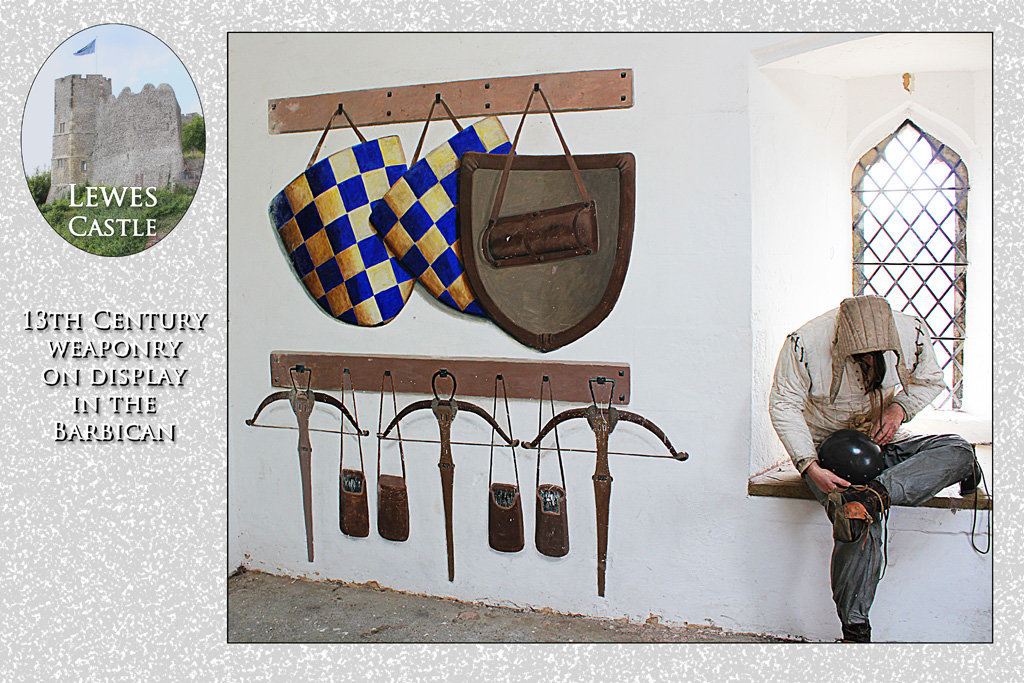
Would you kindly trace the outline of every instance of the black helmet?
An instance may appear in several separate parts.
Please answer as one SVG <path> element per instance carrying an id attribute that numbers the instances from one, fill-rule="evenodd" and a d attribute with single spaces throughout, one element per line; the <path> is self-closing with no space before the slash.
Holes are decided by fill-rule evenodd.
<path id="1" fill-rule="evenodd" d="M 861 432 L 851 429 L 843 429 L 833 433 L 822 443 L 818 450 L 818 456 L 820 465 L 853 484 L 863 485 L 875 478 L 885 469 L 881 453 L 881 448 L 869 437 Z"/>

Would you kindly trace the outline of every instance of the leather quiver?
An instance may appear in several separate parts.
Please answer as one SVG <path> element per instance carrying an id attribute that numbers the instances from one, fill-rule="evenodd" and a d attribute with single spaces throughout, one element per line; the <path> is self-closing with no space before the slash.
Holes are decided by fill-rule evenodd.
<path id="1" fill-rule="evenodd" d="M 377 525 L 380 536 L 388 540 L 401 542 L 407 540 L 409 536 L 409 512 L 408 495 L 405 479 L 399 476 L 391 475 L 379 475 L 377 491 L 378 506 Z"/>
<path id="2" fill-rule="evenodd" d="M 550 557 L 561 557 L 567 554 L 569 550 L 569 540 L 567 520 L 566 494 L 563 487 L 553 484 L 542 484 L 537 487 L 536 504 L 536 513 L 535 542 L 539 552 Z"/>
<path id="3" fill-rule="evenodd" d="M 488 531 L 490 547 L 500 552 L 517 552 L 523 549 L 525 544 L 523 524 L 523 515 L 521 498 L 518 487 L 513 484 L 491 483 L 488 498 Z"/>
<path id="4" fill-rule="evenodd" d="M 363 472 L 359 470 L 343 469 L 340 479 L 339 512 L 340 516 L 340 529 L 346 535 L 356 537 L 367 537 L 369 533 L 369 522 L 368 503 L 365 477 Z"/>

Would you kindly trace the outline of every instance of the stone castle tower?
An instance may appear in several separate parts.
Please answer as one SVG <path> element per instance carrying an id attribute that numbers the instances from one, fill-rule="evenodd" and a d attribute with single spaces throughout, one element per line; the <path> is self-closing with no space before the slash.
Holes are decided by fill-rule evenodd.
<path id="1" fill-rule="evenodd" d="M 187 169 L 181 146 L 181 111 L 172 87 L 162 83 L 158 88 L 148 83 L 138 94 L 125 87 L 117 97 L 112 96 L 111 80 L 99 74 L 65 76 L 54 82 L 54 127 L 51 169 L 51 186 L 47 202 L 65 195 L 71 184 L 85 184 L 117 186 L 163 187 L 181 184 L 194 186 L 197 179 L 193 169 Z"/>
<path id="2" fill-rule="evenodd" d="M 51 171 L 51 187 L 47 202 L 65 193 L 69 184 L 82 184 L 86 182 L 88 169 L 95 143 L 97 111 L 101 103 L 111 96 L 111 80 L 100 75 L 79 76 L 74 75 L 55 80 L 54 88 L 54 126 Z"/>

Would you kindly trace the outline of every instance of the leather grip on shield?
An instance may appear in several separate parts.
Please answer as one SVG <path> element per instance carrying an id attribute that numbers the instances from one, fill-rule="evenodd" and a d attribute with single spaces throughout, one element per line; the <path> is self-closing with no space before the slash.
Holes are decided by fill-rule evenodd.
<path id="1" fill-rule="evenodd" d="M 592 254 L 596 248 L 598 237 L 596 217 L 593 203 L 579 203 L 513 216 L 500 218 L 484 230 L 482 237 L 485 247 L 482 252 L 492 266 L 499 267 L 548 262 Z"/>
<path id="2" fill-rule="evenodd" d="M 561 260 L 595 253 L 598 247 L 596 204 L 590 198 L 576 164 L 561 133 L 551 107 L 539 84 L 535 84 L 527 102 L 500 179 L 487 227 L 482 235 L 484 256 L 493 267 L 521 265 Z M 583 201 L 577 203 L 499 218 L 513 160 L 523 126 L 534 96 L 539 91 L 564 152 L 567 163 Z"/>

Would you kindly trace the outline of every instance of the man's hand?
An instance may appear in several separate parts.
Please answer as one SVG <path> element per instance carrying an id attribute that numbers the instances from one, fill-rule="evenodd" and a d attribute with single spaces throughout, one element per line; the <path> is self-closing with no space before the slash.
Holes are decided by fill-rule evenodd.
<path id="1" fill-rule="evenodd" d="M 906 418 L 906 414 L 902 406 L 898 403 L 892 402 L 882 412 L 878 429 L 874 433 L 872 438 L 880 447 L 890 442 L 897 430 Z"/>
<path id="2" fill-rule="evenodd" d="M 840 477 L 834 473 L 822 467 L 816 461 L 807 466 L 804 472 L 819 489 L 827 494 L 842 488 L 846 488 L 851 486 L 850 482 Z"/>

